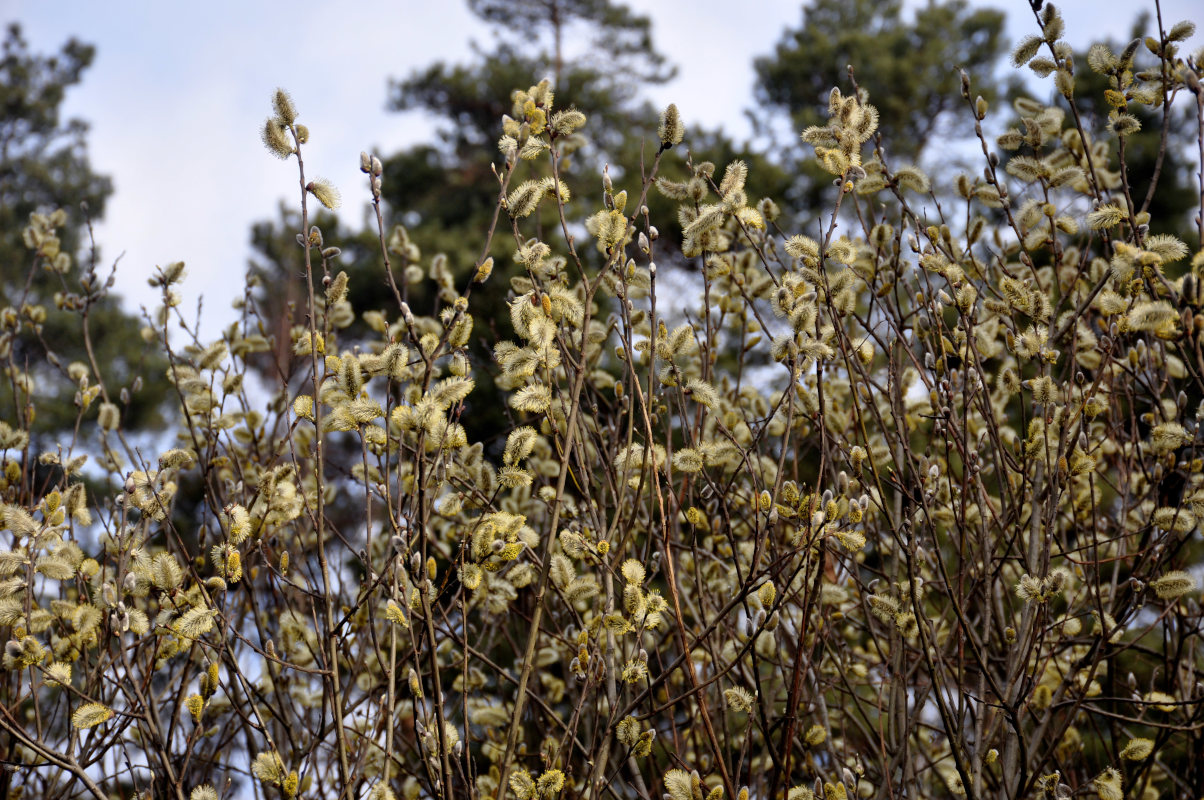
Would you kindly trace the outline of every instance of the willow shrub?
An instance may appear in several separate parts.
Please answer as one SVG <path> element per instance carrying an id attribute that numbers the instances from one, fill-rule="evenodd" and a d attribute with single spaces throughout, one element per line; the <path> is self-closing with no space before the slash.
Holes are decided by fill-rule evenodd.
<path id="1" fill-rule="evenodd" d="M 1092 137 L 1075 107 L 1075 69 L 1056 10 L 1044 7 L 1041 34 L 1021 43 L 1014 59 L 1053 79 L 1057 102 L 1017 101 L 1020 125 L 989 141 L 981 127 L 990 110 L 963 79 L 964 113 L 981 141 L 984 169 L 936 195 L 917 167 L 892 164 L 876 140 L 873 98 L 832 90 L 829 125 L 801 133 L 839 188 L 814 236 L 779 230 L 775 202 L 746 196 L 744 165 L 692 161 L 688 182 L 656 181 L 660 160 L 679 157 L 683 128 L 672 105 L 662 117 L 656 158 L 603 191 L 603 204 L 569 197 L 559 170 L 585 116 L 556 106 L 547 82 L 517 93 L 501 128 L 496 226 L 480 238 L 514 237 L 513 268 L 484 259 L 459 280 L 440 258 L 402 270 L 439 299 L 429 317 L 411 310 L 389 268 L 390 311 L 361 314 L 372 341 L 340 342 L 354 319 L 336 249 L 308 224 L 311 198 L 333 206 L 337 193 L 304 169 L 305 130 L 285 92 L 277 92 L 263 140 L 298 168 L 309 308 L 270 402 L 247 386 L 248 358 L 271 349 L 251 306 L 219 340 L 178 347 L 165 334 L 179 320 L 181 264 L 159 271 L 164 307 L 143 333 L 170 356 L 180 427 L 156 456 L 123 434 L 122 402 L 100 363 L 70 363 L 23 364 L 5 347 L 7 378 L 26 402 L 1 425 L 4 550 L 0 554 L 0 621 L 6 641 L 0 722 L 6 796 L 225 798 L 733 798 L 1181 796 L 1202 784 L 1201 623 L 1197 574 L 1204 503 L 1202 252 L 1169 235 L 1151 235 L 1120 156 L 1137 123 L 1128 105 L 1202 104 L 1198 65 L 1175 54 L 1189 23 L 1145 41 L 1160 66 L 1133 73 L 1138 41 L 1119 54 L 1094 47 L 1088 66 L 1110 79 L 1108 134 Z M 32 452 L 29 437 L 42 371 L 58 370 L 78 385 L 79 426 L 53 450 Z M 467 312 L 471 292 L 508 292 L 513 339 L 496 342 L 493 363 L 473 363 L 466 344 L 485 327 Z M 464 418 L 496 398 L 474 395 L 474 377 L 488 370 L 513 423 L 488 442 L 468 441 Z M 681 242 L 662 242 L 643 202 L 655 190 L 680 201 Z M 54 246 L 55 215 L 35 216 L 25 236 L 40 265 L 71 273 Z M 380 161 L 361 159 L 380 225 L 382 256 L 409 251 L 380 215 Z M 4 337 L 39 322 L 39 308 L 4 309 Z M 181 485 L 200 495 L 195 528 L 181 528 Z M 86 318 L 88 293 L 104 290 L 86 276 L 80 291 L 58 298 Z"/>

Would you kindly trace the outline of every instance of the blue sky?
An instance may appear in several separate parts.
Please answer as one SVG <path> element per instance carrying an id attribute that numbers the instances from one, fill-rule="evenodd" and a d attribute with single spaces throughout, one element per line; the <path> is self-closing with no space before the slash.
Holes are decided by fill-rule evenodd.
<path id="1" fill-rule="evenodd" d="M 187 295 L 205 294 L 204 330 L 210 337 L 234 317 L 229 302 L 241 293 L 251 222 L 275 216 L 279 200 L 296 201 L 294 167 L 267 155 L 257 135 L 275 86 L 288 88 L 312 134 L 306 168 L 333 181 L 344 192 L 343 216 L 355 222 L 365 202 L 357 159 L 361 149 L 387 153 L 432 137 L 432 125 L 420 115 L 385 112 L 386 82 L 439 59 L 455 62 L 471 59 L 470 41 L 488 42 L 491 34 L 458 0 L 439 3 L 371 0 L 344 4 L 299 0 L 286 4 L 223 0 L 200 2 L 3 0 L 0 22 L 20 21 L 34 50 L 47 54 L 73 35 L 98 47 L 97 62 L 67 99 L 67 113 L 91 121 L 90 150 L 95 169 L 113 177 L 116 190 L 98 234 L 107 262 L 123 252 L 118 285 L 131 309 L 157 302 L 145 281 L 156 265 L 182 259 L 188 263 Z M 770 52 L 783 31 L 802 19 L 799 0 L 691 0 L 636 0 L 629 5 L 653 17 L 655 43 L 680 67 L 680 77 L 651 94 L 657 104 L 676 102 L 688 121 L 720 126 L 740 138 L 749 134 L 743 111 L 749 107 L 753 82 L 752 59 Z M 1123 39 L 1140 4 L 1075 0 L 1061 4 L 1072 42 L 1080 44 L 1109 36 Z M 1019 0 L 984 4 L 1007 9 L 1012 40 L 1036 29 L 1026 2 Z M 1201 15 L 1185 0 L 1162 3 L 1166 24 Z"/>

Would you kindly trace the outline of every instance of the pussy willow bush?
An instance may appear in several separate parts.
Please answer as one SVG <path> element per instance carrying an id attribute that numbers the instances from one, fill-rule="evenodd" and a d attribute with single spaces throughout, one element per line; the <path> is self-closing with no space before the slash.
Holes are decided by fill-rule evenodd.
<path id="1" fill-rule="evenodd" d="M 1151 235 L 1122 160 L 1135 104 L 1203 108 L 1198 63 L 1175 52 L 1193 26 L 1184 22 L 1118 54 L 1096 45 L 1085 66 L 1109 77 L 1107 133 L 1092 136 L 1074 101 L 1076 70 L 1057 12 L 1049 5 L 1014 60 L 1054 79 L 1056 102 L 1016 101 L 1019 126 L 988 138 L 981 124 L 992 113 L 963 78 L 964 119 L 980 140 L 984 168 L 936 194 L 919 168 L 890 162 L 869 97 L 832 90 L 829 125 L 801 132 L 837 185 L 821 231 L 781 231 L 775 201 L 745 195 L 745 166 L 692 160 L 688 182 L 657 181 L 661 161 L 682 156 L 683 123 L 670 105 L 646 164 L 604 184 L 603 202 L 570 198 L 561 178 L 565 146 L 588 121 L 556 103 L 548 82 L 514 93 L 513 114 L 499 122 L 498 216 L 478 244 L 513 237 L 513 267 L 484 257 L 458 280 L 442 259 L 400 277 L 427 282 L 438 306 L 426 317 L 408 306 L 389 266 L 387 312 L 361 313 L 373 341 L 340 342 L 354 318 L 336 248 L 308 223 L 312 199 L 333 205 L 333 187 L 311 179 L 302 157 L 309 134 L 283 91 L 262 131 L 269 150 L 297 166 L 309 312 L 270 402 L 245 379 L 250 357 L 270 350 L 250 304 L 218 341 L 179 344 L 181 263 L 158 271 L 164 306 L 143 334 L 169 356 L 180 407 L 174 441 L 136 442 L 122 429 L 122 400 L 99 363 L 5 363 L 21 405 L 1 425 L 4 548 L 0 555 L 0 622 L 6 643 L 0 710 L 7 797 L 342 798 L 871 798 L 1195 797 L 1203 784 L 1202 621 L 1196 572 L 1204 510 L 1204 253 L 1169 235 Z M 78 428 L 48 453 L 29 449 L 40 378 L 51 369 L 77 383 Z M 492 364 L 470 361 L 468 343 L 486 328 L 467 311 L 472 292 L 508 292 L 513 339 L 495 342 Z M 474 394 L 474 376 L 490 370 L 513 424 L 489 442 L 468 442 L 464 416 L 496 399 Z M 34 216 L 25 235 L 38 267 L 71 272 L 54 251 L 57 214 Z M 644 204 L 654 190 L 680 201 L 681 241 L 667 245 Z M 387 263 L 390 237 L 380 206 L 380 160 L 361 157 Z M 186 482 L 204 497 L 196 529 L 182 531 L 174 507 Z M 4 341 L 38 324 L 38 307 L 3 310 Z M 95 279 L 58 298 L 85 316 Z M 1140 46 L 1159 56 L 1158 67 L 1134 73 Z"/>

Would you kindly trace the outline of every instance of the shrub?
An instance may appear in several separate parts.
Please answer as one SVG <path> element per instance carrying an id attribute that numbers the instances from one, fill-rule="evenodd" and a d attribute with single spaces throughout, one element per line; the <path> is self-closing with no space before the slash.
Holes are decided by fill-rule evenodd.
<path id="1" fill-rule="evenodd" d="M 1185 24 L 1146 41 L 1160 68 L 1133 73 L 1137 42 L 1119 54 L 1093 48 L 1089 66 L 1110 78 L 1111 139 L 1091 138 L 1075 108 L 1074 66 L 1054 7 L 1044 7 L 1041 34 L 1021 44 L 1015 59 L 1053 76 L 1059 102 L 1016 101 L 1021 123 L 990 142 L 981 127 L 990 110 L 963 75 L 962 92 L 985 158 L 982 176 L 958 175 L 947 197 L 917 167 L 891 163 L 875 136 L 877 112 L 864 92 L 831 91 L 828 124 L 802 133 L 840 189 L 815 236 L 778 229 L 776 202 L 746 196 L 746 166 L 687 159 L 688 181 L 657 180 L 663 159 L 680 158 L 681 124 L 674 106 L 664 112 L 654 159 L 620 189 L 605 178 L 603 204 L 579 227 L 559 173 L 560 141 L 589 122 L 556 104 L 548 82 L 517 92 L 499 146 L 497 224 L 481 238 L 512 237 L 514 269 L 484 256 L 461 279 L 436 257 L 426 271 L 439 302 L 428 316 L 408 307 L 387 265 L 390 314 L 352 309 L 337 247 L 310 225 L 312 201 L 335 205 L 334 187 L 311 177 L 301 156 L 309 136 L 286 93 L 277 91 L 263 141 L 298 168 L 308 322 L 292 331 L 292 354 L 268 400 L 246 380 L 248 359 L 271 348 L 252 307 L 215 342 L 173 340 L 183 264 L 158 271 L 164 306 L 147 334 L 165 353 L 179 401 L 178 429 L 153 458 L 123 431 L 117 402 L 98 402 L 101 364 L 70 365 L 79 387 L 77 435 L 54 452 L 33 453 L 21 424 L 0 423 L 6 549 L 0 553 L 0 623 L 6 635 L 0 726 L 18 787 L 31 796 L 232 797 L 488 797 L 790 798 L 899 797 L 1177 796 L 1199 780 L 1201 617 L 1195 571 L 1204 498 L 1202 252 L 1150 228 L 1130 191 L 1122 152 L 1135 123 L 1126 106 L 1201 99 L 1198 64 L 1175 53 Z M 508 290 L 512 338 L 495 343 L 493 364 L 469 360 L 471 293 Z M 679 201 L 681 263 L 657 265 L 658 232 L 645 201 L 654 190 Z M 496 399 L 473 391 L 484 370 L 503 393 L 510 425 L 487 441 L 469 441 L 463 420 Z M 361 157 L 388 265 L 379 159 Z M 30 374 L 7 353 L 7 374 L 17 396 L 36 406 Z M 54 217 L 34 215 L 26 241 L 53 235 Z M 6 309 L 6 332 L 33 323 L 33 315 Z M 33 482 L 37 462 L 60 465 L 52 483 Z M 547 164 L 548 176 L 528 181 L 528 157 Z M 343 337 L 358 315 L 373 338 Z"/>

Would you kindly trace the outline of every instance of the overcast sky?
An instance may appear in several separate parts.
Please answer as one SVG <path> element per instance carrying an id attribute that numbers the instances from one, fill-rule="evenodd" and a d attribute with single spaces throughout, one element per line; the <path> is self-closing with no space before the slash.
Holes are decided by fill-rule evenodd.
<path id="1" fill-rule="evenodd" d="M 364 202 L 357 157 L 361 150 L 389 153 L 432 137 L 432 122 L 417 115 L 385 112 L 387 81 L 440 59 L 464 63 L 471 59 L 470 40 L 487 43 L 491 33 L 457 0 L 336 3 L 307 0 L 266 4 L 241 0 L 96 2 L 92 0 L 0 0 L 0 20 L 21 22 L 35 52 L 50 53 L 72 36 L 98 46 L 97 61 L 67 98 L 66 111 L 93 124 L 88 143 L 95 170 L 112 176 L 116 190 L 98 234 L 107 261 L 124 252 L 117 284 L 131 310 L 157 302 L 145 281 L 156 265 L 182 259 L 188 263 L 187 295 L 205 294 L 205 331 L 210 337 L 235 317 L 229 302 L 240 293 L 247 260 L 250 224 L 274 216 L 279 200 L 296 201 L 295 166 L 265 153 L 257 135 L 276 85 L 289 89 L 311 134 L 306 170 L 330 179 L 343 190 L 345 217 L 354 222 Z M 754 58 L 769 53 L 785 29 L 800 24 L 800 0 L 631 0 L 630 5 L 653 18 L 655 44 L 680 68 L 679 77 L 651 94 L 659 105 L 676 102 L 688 122 L 723 128 L 740 139 L 747 136 Z M 1073 44 L 1126 36 L 1140 3 L 1076 0 L 1060 3 Z M 1001 0 L 984 4 L 1008 10 L 1011 40 L 1036 30 L 1024 0 Z M 1187 0 L 1163 2 L 1165 23 L 1203 16 Z"/>

